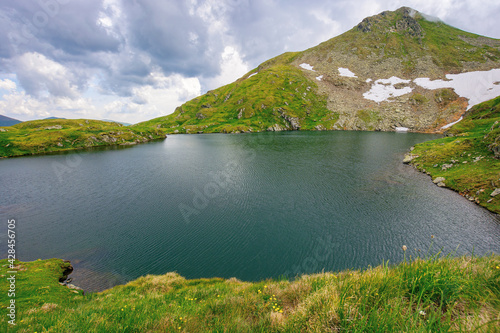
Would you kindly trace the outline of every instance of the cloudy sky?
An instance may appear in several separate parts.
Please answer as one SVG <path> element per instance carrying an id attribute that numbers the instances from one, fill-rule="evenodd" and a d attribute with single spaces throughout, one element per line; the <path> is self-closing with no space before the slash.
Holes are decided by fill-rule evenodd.
<path id="1" fill-rule="evenodd" d="M 142 0 L 0 0 L 0 114 L 22 120 L 40 119 L 52 116 L 74 118 L 108 119 L 133 123 L 172 113 L 177 106 L 209 90 L 231 82 L 266 60 L 287 51 L 300 51 L 347 31 L 366 17 L 406 5 L 430 15 L 436 16 L 458 28 L 490 37 L 500 38 L 500 29 L 497 22 L 500 15 L 500 0 L 441 0 L 359 0 Z"/>

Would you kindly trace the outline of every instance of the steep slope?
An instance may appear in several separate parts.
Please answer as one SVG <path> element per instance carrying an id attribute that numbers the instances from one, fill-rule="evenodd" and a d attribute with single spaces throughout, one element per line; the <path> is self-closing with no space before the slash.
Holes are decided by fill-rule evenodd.
<path id="1" fill-rule="evenodd" d="M 16 124 L 21 123 L 21 121 L 13 118 L 8 117 L 1 115 L 0 116 L 0 126 L 11 126 Z"/>
<path id="2" fill-rule="evenodd" d="M 475 106 L 468 111 L 464 120 L 450 128 L 447 133 L 447 137 L 419 144 L 407 157 L 407 161 L 422 171 L 427 173 L 433 177 L 435 183 L 443 187 L 448 187 L 489 210 L 500 214 L 500 96 L 494 99 Z"/>
<path id="3" fill-rule="evenodd" d="M 399 127 L 415 131 L 438 132 L 442 126 L 458 119 L 470 105 L 493 97 L 488 95 L 500 90 L 500 44 L 500 40 L 483 37 L 462 31 L 404 6 L 393 12 L 385 12 L 366 19 L 348 32 L 303 52 L 287 53 L 265 62 L 232 84 L 219 88 L 184 104 L 171 115 L 154 119 L 143 124 L 150 126 L 160 126 L 170 133 L 247 132 L 257 131 L 346 129 L 365 130 L 394 130 Z M 474 77 L 465 77 L 465 72 L 474 72 Z M 471 87 L 463 87 L 470 83 Z"/>
<path id="4" fill-rule="evenodd" d="M 93 120 L 77 119 L 79 120 L 55 119 L 44 120 L 28 121 L 8 127 L 0 127 L 0 158 L 4 157 L 39 154 L 57 151 L 113 145 L 130 145 L 157 139 L 164 139 L 165 135 L 162 130 L 139 126 L 125 127 L 118 123 Z"/>

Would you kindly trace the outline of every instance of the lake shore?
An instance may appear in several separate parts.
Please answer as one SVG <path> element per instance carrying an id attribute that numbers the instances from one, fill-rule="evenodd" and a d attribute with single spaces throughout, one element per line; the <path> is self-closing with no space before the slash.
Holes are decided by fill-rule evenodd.
<path id="1" fill-rule="evenodd" d="M 500 139 L 500 96 L 490 101 L 482 103 L 472 108 L 467 114 L 462 121 L 452 126 L 448 131 L 446 137 L 418 144 L 405 157 L 404 162 L 412 165 L 420 171 L 430 175 L 437 186 L 450 188 L 466 198 L 496 214 L 500 214 L 500 153 L 499 149 Z"/>

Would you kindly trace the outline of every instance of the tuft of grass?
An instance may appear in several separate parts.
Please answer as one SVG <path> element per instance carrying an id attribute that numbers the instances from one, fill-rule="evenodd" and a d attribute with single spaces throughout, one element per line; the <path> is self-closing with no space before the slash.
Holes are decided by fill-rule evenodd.
<path id="1" fill-rule="evenodd" d="M 226 280 L 218 278 L 187 280 L 175 273 L 156 276 L 148 275 L 126 284 L 98 293 L 87 294 L 75 293 L 57 282 L 68 263 L 58 259 L 43 260 L 27 263 L 18 262 L 16 305 L 18 310 L 16 326 L 9 326 L 5 315 L 0 320 L 0 326 L 11 332 L 202 332 L 322 332 L 329 331 L 374 332 L 403 331 L 407 332 L 440 331 L 472 331 L 488 332 L 500 329 L 500 257 L 496 255 L 481 257 L 455 257 L 436 255 L 408 260 L 390 267 L 386 262 L 380 266 L 363 270 L 305 275 L 293 280 L 268 280 L 251 283 L 232 279 Z M 9 302 L 6 295 L 1 293 L 0 304 L 4 310 Z M 5 276 L 7 260 L 0 260 L 0 274 Z M 7 280 L 1 279 L 0 284 L 5 291 Z"/>

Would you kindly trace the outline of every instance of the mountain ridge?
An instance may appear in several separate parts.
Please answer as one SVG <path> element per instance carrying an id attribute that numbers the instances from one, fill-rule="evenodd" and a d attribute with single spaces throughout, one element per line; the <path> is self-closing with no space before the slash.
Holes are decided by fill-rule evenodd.
<path id="1" fill-rule="evenodd" d="M 22 121 L 12 118 L 6 116 L 0 115 L 0 127 L 11 126 L 22 122 Z"/>
<path id="2" fill-rule="evenodd" d="M 153 119 L 140 124 L 163 128 L 169 133 L 207 133 L 216 132 L 229 133 L 292 130 L 372 130 L 391 131 L 399 127 L 418 132 L 441 132 L 441 127 L 459 119 L 469 106 L 468 99 L 456 93 L 456 88 L 427 89 L 414 81 L 419 78 L 433 80 L 441 79 L 447 80 L 447 75 L 476 71 L 481 71 L 485 76 L 489 70 L 500 68 L 500 40 L 475 35 L 452 27 L 436 19 L 428 20 L 428 16 L 406 6 L 392 12 L 388 11 L 366 18 L 347 32 L 302 52 L 288 52 L 266 61 L 234 82 L 216 89 L 183 104 L 173 114 Z M 381 101 L 369 97 L 377 90 L 383 90 L 384 84 L 394 93 Z M 341 69 L 351 72 L 352 76 L 342 75 Z M 398 79 L 384 83 L 376 80 L 389 80 L 394 77 Z"/>

